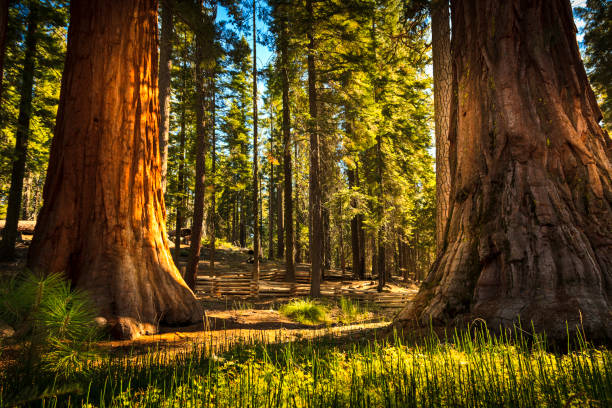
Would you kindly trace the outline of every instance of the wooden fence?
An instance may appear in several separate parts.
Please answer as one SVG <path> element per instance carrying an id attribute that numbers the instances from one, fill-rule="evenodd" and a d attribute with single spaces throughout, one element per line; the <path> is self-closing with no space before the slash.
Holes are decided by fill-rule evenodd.
<path id="1" fill-rule="evenodd" d="M 214 299 L 282 298 L 288 298 L 306 296 L 310 293 L 310 283 L 293 282 L 285 282 L 274 280 L 278 277 L 274 274 L 262 274 L 259 281 L 255 281 L 247 274 L 234 274 L 219 276 L 199 276 L 197 282 L 197 294 L 205 298 Z M 350 282 L 337 281 L 339 282 L 322 282 L 321 287 L 321 297 L 338 299 L 344 297 L 373 305 L 385 311 L 391 311 L 400 309 L 415 296 L 417 290 L 397 292 L 383 292 L 367 291 L 343 287 L 341 286 Z"/>

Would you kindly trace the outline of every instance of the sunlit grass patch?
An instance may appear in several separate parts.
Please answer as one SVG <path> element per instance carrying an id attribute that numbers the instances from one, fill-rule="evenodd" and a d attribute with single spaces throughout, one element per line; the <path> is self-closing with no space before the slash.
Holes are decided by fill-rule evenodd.
<path id="1" fill-rule="evenodd" d="M 559 407 L 612 407 L 612 354 L 608 349 L 592 347 L 581 338 L 577 338 L 575 349 L 560 353 L 548 351 L 543 338 L 519 331 L 497 337 L 484 329 L 469 333 L 459 332 L 441 339 L 433 335 L 406 342 L 399 335 L 384 341 L 373 340 L 350 343 L 327 339 L 280 344 L 246 344 L 214 349 L 206 343 L 188 351 L 173 353 L 160 350 L 137 356 L 111 356 L 81 369 L 79 375 L 67 382 L 60 382 L 50 373 L 0 372 L 0 407 L 14 404 L 13 398 L 28 384 L 28 402 L 40 400 L 37 406 L 61 406 L 130 407 L 412 407 L 529 407 L 536 406 Z"/>
<path id="2" fill-rule="evenodd" d="M 289 318 L 303 324 L 319 324 L 327 322 L 327 307 L 315 301 L 308 299 L 295 299 L 286 304 L 282 305 L 279 310 L 280 313 Z"/>
<path id="3" fill-rule="evenodd" d="M 368 305 L 357 300 L 353 300 L 349 298 L 345 297 L 341 297 L 338 305 L 340 309 L 340 315 L 339 319 L 341 323 L 351 323 L 363 320 L 369 316 L 370 312 Z"/>

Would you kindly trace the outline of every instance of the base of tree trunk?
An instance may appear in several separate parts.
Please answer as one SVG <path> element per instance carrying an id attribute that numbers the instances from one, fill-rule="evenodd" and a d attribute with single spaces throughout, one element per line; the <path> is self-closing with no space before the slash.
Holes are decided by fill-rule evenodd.
<path id="1" fill-rule="evenodd" d="M 159 324 L 178 325 L 201 321 L 202 314 L 199 302 L 183 280 L 173 262 L 166 238 L 165 211 L 161 181 L 161 163 L 158 143 L 157 54 L 157 2 L 146 0 L 122 0 L 111 7 L 103 0 L 72 0 L 67 50 L 54 137 L 52 143 L 41 209 L 28 255 L 28 268 L 41 273 L 64 273 L 76 288 L 86 291 L 93 301 L 97 313 L 111 323 L 113 334 L 121 339 L 155 333 Z"/>
<path id="2" fill-rule="evenodd" d="M 126 245 L 110 245 L 101 250 L 99 240 L 92 238 L 85 241 L 85 246 L 98 246 L 98 248 L 82 249 L 79 253 L 62 245 L 63 239 L 46 236 L 46 231 L 40 228 L 36 236 L 29 254 L 29 268 L 47 273 L 63 271 L 72 281 L 75 287 L 86 292 L 92 300 L 98 314 L 107 319 L 114 338 L 130 339 L 143 335 L 156 333 L 160 324 L 173 326 L 194 324 L 202 320 L 202 309 L 200 303 L 183 280 L 170 257 L 170 252 L 159 237 L 149 237 L 154 245 L 144 245 L 139 248 L 127 244 L 138 238 L 116 236 L 115 242 L 127 241 Z M 67 264 L 59 260 L 70 260 Z"/>
<path id="3" fill-rule="evenodd" d="M 452 228 L 457 237 L 440 254 L 414 301 L 397 316 L 397 322 L 409 320 L 422 325 L 460 324 L 482 318 L 491 329 L 509 328 L 520 323 L 524 330 L 534 329 L 546 333 L 549 338 L 562 339 L 569 333 L 584 332 L 589 340 L 612 341 L 612 249 L 610 237 L 594 223 L 588 222 L 589 218 L 573 218 L 568 211 L 551 222 L 554 212 L 572 200 L 572 194 L 548 194 L 559 189 L 537 168 L 515 162 L 500 190 L 499 200 L 486 199 L 495 202 L 500 213 L 479 229 L 467 229 L 459 221 L 474 218 L 480 209 L 478 203 L 482 198 L 475 194 L 456 204 L 455 210 L 462 215 L 455 218 Z M 609 213 L 610 209 L 606 200 L 591 199 L 589 211 L 590 215 Z M 520 197 L 531 197 L 533 214 L 525 208 L 525 200 Z M 585 229 L 576 225 L 577 220 L 589 226 Z"/>
<path id="4" fill-rule="evenodd" d="M 549 338 L 563 340 L 569 332 L 583 331 L 588 340 L 612 341 L 612 169 L 610 140 L 598 124 L 601 114 L 587 78 L 577 45 L 571 6 L 568 0 L 498 1 L 467 2 L 452 0 L 452 21 L 453 91 L 457 96 L 451 109 L 450 154 L 452 188 L 443 248 L 413 303 L 400 313 L 398 320 L 413 320 L 422 325 L 449 323 L 481 318 L 493 329 L 521 324 L 524 330 L 544 331 Z"/>

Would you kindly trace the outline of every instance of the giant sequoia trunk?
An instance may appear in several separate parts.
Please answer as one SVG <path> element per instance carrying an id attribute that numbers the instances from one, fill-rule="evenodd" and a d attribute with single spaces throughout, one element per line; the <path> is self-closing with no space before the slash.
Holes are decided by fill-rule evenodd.
<path id="1" fill-rule="evenodd" d="M 65 272 L 77 288 L 87 290 L 100 313 L 115 323 L 115 335 L 131 338 L 144 332 L 154 332 L 159 322 L 175 325 L 200 321 L 201 316 L 199 303 L 173 264 L 165 237 L 165 210 L 162 195 L 157 126 L 158 103 L 157 86 L 157 3 L 151 0 L 122 0 L 111 7 L 103 0 L 72 0 L 66 60 L 55 133 L 51 149 L 49 167 L 44 189 L 44 204 L 38 219 L 28 259 L 28 266 L 43 273 Z"/>
<path id="2" fill-rule="evenodd" d="M 557 338 L 564 336 L 567 322 L 571 330 L 582 324 L 590 338 L 612 339 L 612 167 L 610 161 L 610 142 L 597 123 L 601 115 L 587 80 L 576 42 L 571 8 L 568 0 L 542 0 L 529 2 L 488 0 L 479 2 L 454 1 L 452 5 L 452 48 L 458 101 L 455 132 L 451 131 L 451 171 L 453 184 L 447 242 L 412 306 L 400 314 L 400 318 L 415 318 L 422 323 L 447 321 L 463 316 L 484 318 L 493 327 L 508 325 L 520 318 L 524 325 L 532 321 L 537 329 Z"/>
<path id="3" fill-rule="evenodd" d="M 450 37 L 449 4 L 448 0 L 437 0 L 432 2 L 431 11 L 432 43 L 434 87 L 434 108 L 435 130 L 436 160 L 436 242 L 437 250 L 441 251 L 443 244 L 443 239 L 448 217 L 450 192 L 449 133 L 452 90 L 452 70 L 450 48 Z"/>

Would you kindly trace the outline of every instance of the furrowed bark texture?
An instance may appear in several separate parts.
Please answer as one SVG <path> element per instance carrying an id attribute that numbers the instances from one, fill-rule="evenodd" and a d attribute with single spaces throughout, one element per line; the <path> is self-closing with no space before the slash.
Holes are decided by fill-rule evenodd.
<path id="1" fill-rule="evenodd" d="M 420 323 L 445 322 L 462 316 L 484 318 L 490 326 L 509 325 L 519 317 L 526 326 L 532 321 L 537 330 L 545 330 L 550 337 L 564 338 L 567 324 L 572 331 L 580 324 L 590 338 L 612 339 L 612 169 L 610 161 L 610 141 L 597 123 L 601 116 L 579 55 L 570 5 L 568 0 L 491 1 L 456 1 L 452 3 L 452 46 L 458 102 L 455 133 L 451 131 L 451 171 L 453 183 L 448 240 L 413 304 L 399 315 L 399 319 L 416 318 Z"/>
<path id="2" fill-rule="evenodd" d="M 445 229 L 448 217 L 451 180 L 450 181 L 449 147 L 449 134 L 452 91 L 452 71 L 450 47 L 450 27 L 449 4 L 448 0 L 437 0 L 432 3 L 431 15 L 433 60 L 434 92 L 435 139 L 436 151 L 436 244 L 438 252 L 442 249 Z"/>
<path id="3" fill-rule="evenodd" d="M 193 293 L 186 285 L 173 263 L 166 240 L 165 211 L 161 187 L 160 157 L 158 144 L 157 43 L 157 2 L 152 0 L 126 0 L 114 3 L 112 8 L 103 0 L 74 0 L 71 4 L 71 23 L 56 127 L 44 191 L 44 204 L 37 222 L 34 238 L 28 256 L 28 266 L 44 273 L 65 272 L 75 286 L 88 292 L 100 313 L 114 323 L 114 335 L 130 339 L 142 333 L 155 331 L 159 322 L 173 325 L 197 322 L 202 316 L 199 304 Z"/>

